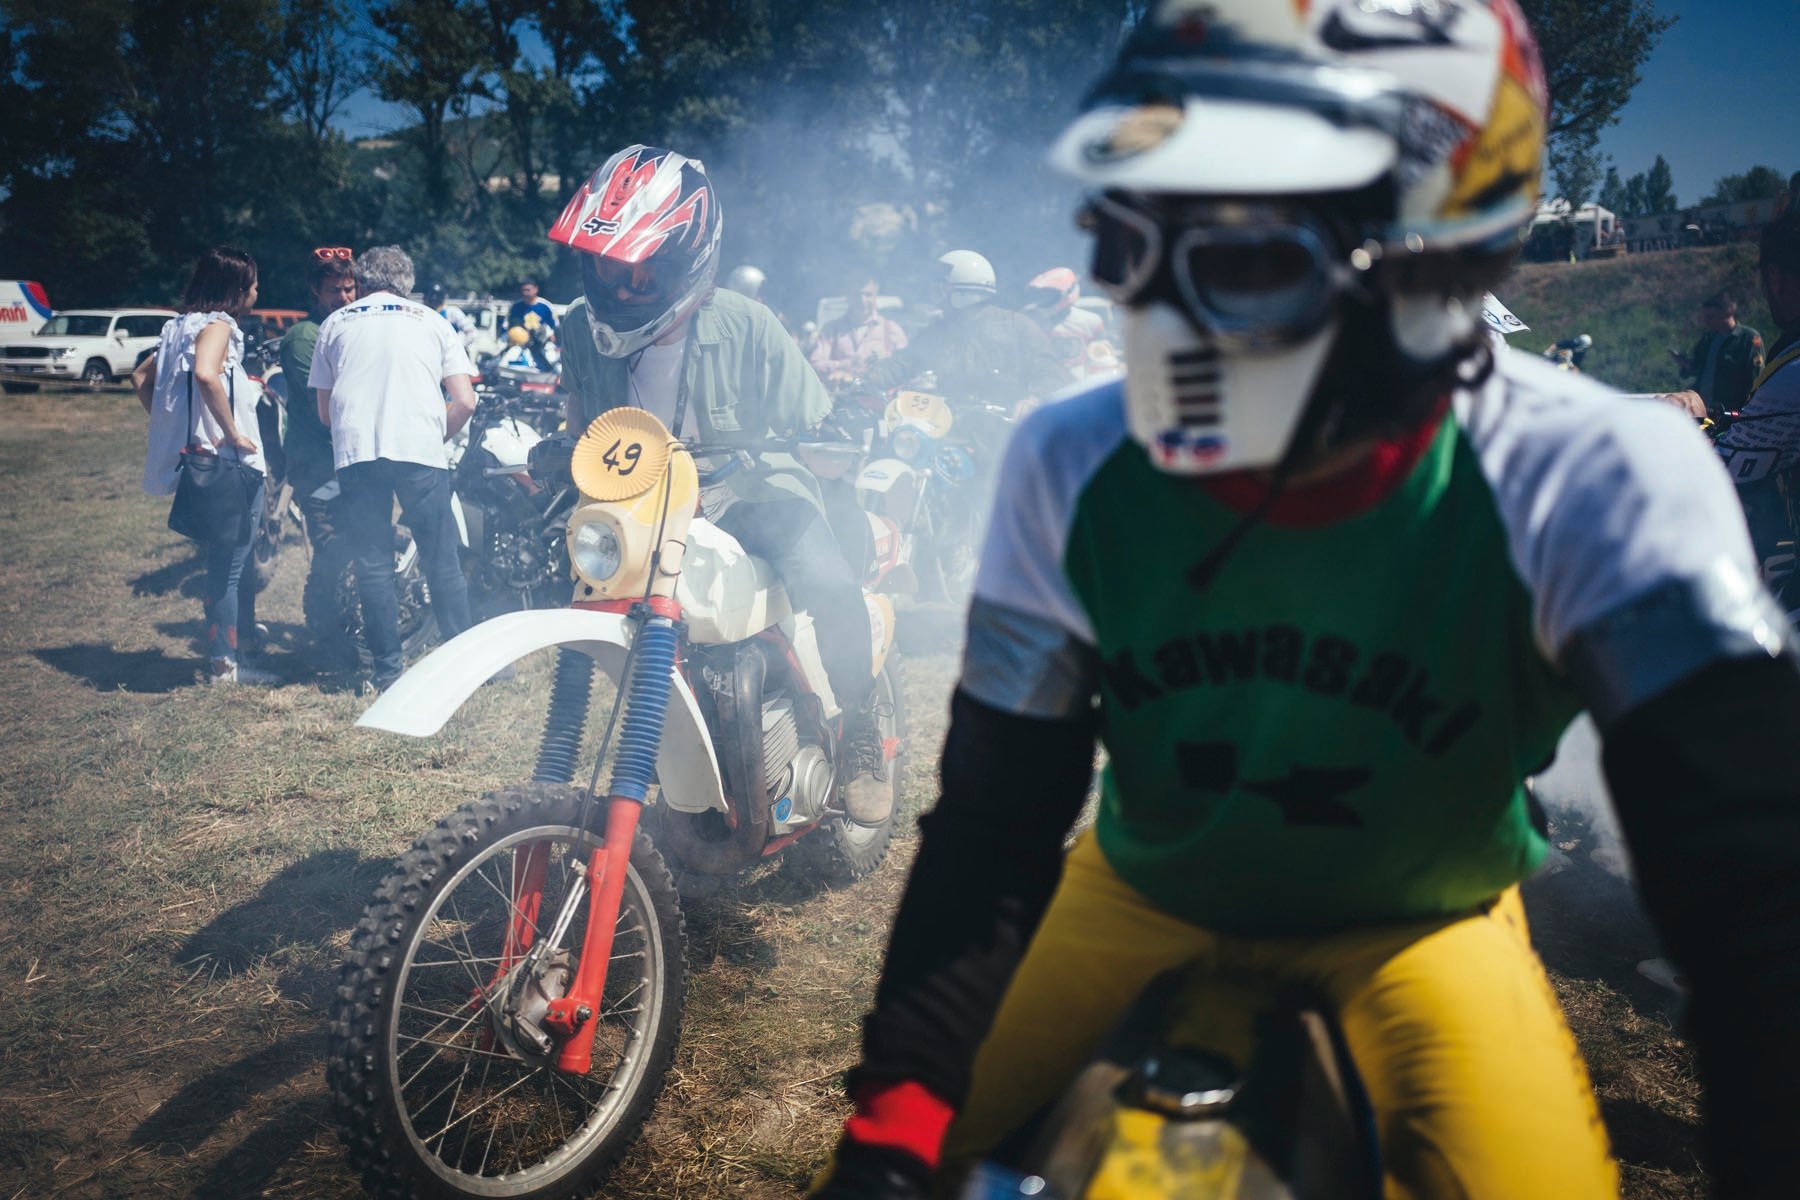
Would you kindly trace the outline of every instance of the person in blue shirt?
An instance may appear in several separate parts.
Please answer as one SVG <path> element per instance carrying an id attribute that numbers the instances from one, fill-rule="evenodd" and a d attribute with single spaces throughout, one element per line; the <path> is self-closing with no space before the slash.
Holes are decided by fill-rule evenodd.
<path id="1" fill-rule="evenodd" d="M 540 321 L 554 331 L 556 327 L 555 315 L 549 303 L 540 298 L 538 284 L 534 279 L 525 279 L 520 286 L 520 298 L 509 307 L 507 328 L 525 328 L 527 315 L 536 313 Z"/>

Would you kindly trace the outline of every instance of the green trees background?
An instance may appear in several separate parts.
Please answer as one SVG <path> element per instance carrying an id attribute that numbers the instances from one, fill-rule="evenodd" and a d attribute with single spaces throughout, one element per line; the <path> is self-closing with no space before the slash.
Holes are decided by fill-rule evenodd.
<path id="1" fill-rule="evenodd" d="M 1079 265 L 1080 246 L 1069 221 L 1076 195 L 1041 166 L 1043 151 L 1144 9 L 1143 0 L 914 0 L 889 6 L 850 0 L 21 0 L 0 1 L 0 176 L 0 274 L 42 280 L 58 305 L 171 300 L 201 249 L 224 240 L 247 246 L 261 263 L 267 304 L 300 304 L 299 264 L 312 245 L 400 243 L 418 260 L 420 281 L 440 280 L 457 289 L 502 290 L 532 272 L 560 299 L 575 291 L 568 265 L 542 235 L 570 193 L 609 151 L 637 140 L 701 156 L 717 180 L 727 217 L 725 265 L 751 261 L 767 270 L 777 303 L 835 291 L 846 258 L 874 263 L 899 288 L 940 250 L 964 244 L 990 255 L 1008 287 L 1051 265 Z M 1528 0 L 1555 92 L 1555 162 L 1579 160 L 1625 100 L 1666 22 L 1643 0 Z M 365 89 L 404 114 L 387 135 L 352 143 L 340 132 L 346 103 Z"/>

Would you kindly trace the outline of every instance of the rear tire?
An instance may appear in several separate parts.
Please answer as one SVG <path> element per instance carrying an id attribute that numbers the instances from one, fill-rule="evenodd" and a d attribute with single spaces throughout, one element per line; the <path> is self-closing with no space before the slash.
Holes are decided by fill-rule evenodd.
<path id="1" fill-rule="evenodd" d="M 889 782 L 894 802 L 885 821 L 876 826 L 865 826 L 852 821 L 841 814 L 829 816 L 816 828 L 794 843 L 787 852 L 798 869 L 833 886 L 846 885 L 869 875 L 882 863 L 891 843 L 900 805 L 905 759 L 905 721 L 894 656 L 876 677 L 874 701 L 882 737 L 899 739 L 899 748 L 889 764 Z"/>
<path id="2" fill-rule="evenodd" d="M 674 883 L 654 846 L 640 829 L 633 844 L 590 1073 L 574 1077 L 557 1070 L 499 1027 L 491 1001 L 501 996 L 525 1008 L 532 1004 L 532 984 L 506 989 L 494 975 L 508 923 L 521 918 L 510 874 L 529 847 L 548 844 L 541 908 L 528 920 L 540 938 L 561 909 L 577 863 L 600 845 L 606 804 L 594 803 L 585 828 L 579 827 L 584 794 L 569 785 L 528 784 L 488 794 L 444 818 L 402 857 L 376 891 L 353 935 L 333 1007 L 327 1079 L 340 1136 L 374 1197 L 553 1199 L 591 1192 L 635 1139 L 666 1079 L 680 1030 L 685 994 L 685 928 Z M 584 899 L 559 947 L 571 976 L 583 944 L 587 910 Z"/>

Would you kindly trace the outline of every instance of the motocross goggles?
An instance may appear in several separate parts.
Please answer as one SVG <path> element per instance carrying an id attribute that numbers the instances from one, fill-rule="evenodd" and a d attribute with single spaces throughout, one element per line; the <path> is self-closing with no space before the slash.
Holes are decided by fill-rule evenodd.
<path id="1" fill-rule="evenodd" d="M 1090 197 L 1077 222 L 1094 236 L 1091 276 L 1117 304 L 1140 307 L 1160 300 L 1174 303 L 1225 349 L 1261 351 L 1297 344 L 1318 332 L 1330 320 L 1340 296 L 1356 287 L 1355 255 L 1343 252 L 1339 235 L 1320 217 L 1301 206 L 1265 201 L 1193 201 L 1151 211 L 1113 194 Z"/>
<path id="2" fill-rule="evenodd" d="M 583 292 L 591 314 L 610 328 L 623 332 L 637 329 L 652 323 L 682 299 L 689 283 L 684 263 L 652 260 L 638 263 L 628 263 L 591 253 L 580 255 Z"/>

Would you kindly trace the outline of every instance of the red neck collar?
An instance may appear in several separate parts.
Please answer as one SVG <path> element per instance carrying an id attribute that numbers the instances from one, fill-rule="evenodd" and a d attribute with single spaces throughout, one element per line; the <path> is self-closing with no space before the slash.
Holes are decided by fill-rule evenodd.
<path id="1" fill-rule="evenodd" d="M 1319 526 L 1361 515 L 1392 493 L 1411 472 L 1435 438 L 1448 409 L 1447 397 L 1427 422 L 1396 438 L 1379 441 L 1356 465 L 1319 482 L 1303 486 L 1287 485 L 1264 519 L 1271 525 L 1295 527 Z M 1249 513 L 1266 499 L 1270 484 L 1266 474 L 1245 471 L 1222 474 L 1201 481 L 1209 495 L 1239 513 Z"/>

